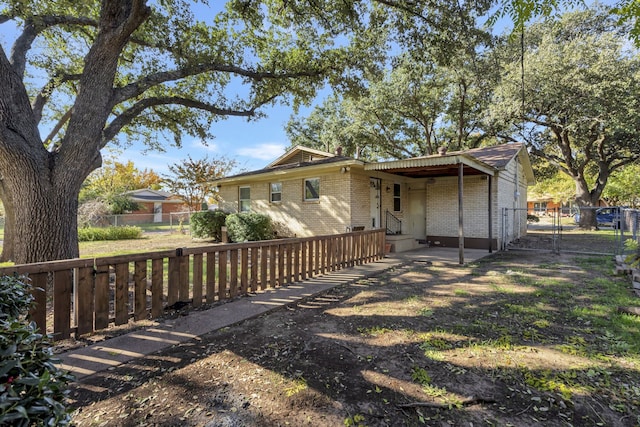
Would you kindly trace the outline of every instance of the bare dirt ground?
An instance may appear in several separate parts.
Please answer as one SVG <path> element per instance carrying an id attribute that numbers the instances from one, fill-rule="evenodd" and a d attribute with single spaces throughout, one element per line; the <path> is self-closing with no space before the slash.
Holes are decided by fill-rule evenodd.
<path id="1" fill-rule="evenodd" d="M 336 288 L 320 296 L 241 323 L 85 380 L 72 389 L 74 420 L 79 426 L 433 426 L 483 425 L 509 426 L 640 426 L 640 320 L 636 316 L 617 314 L 616 306 L 640 300 L 632 294 L 629 279 L 611 276 L 612 258 L 565 254 L 559 255 L 515 251 L 497 254 L 467 266 L 446 266 L 415 262 L 360 283 Z"/>

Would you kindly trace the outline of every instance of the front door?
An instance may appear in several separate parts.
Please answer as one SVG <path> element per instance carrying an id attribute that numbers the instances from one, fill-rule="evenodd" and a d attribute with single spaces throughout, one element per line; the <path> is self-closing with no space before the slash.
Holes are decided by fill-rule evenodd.
<path id="1" fill-rule="evenodd" d="M 381 194 L 380 190 L 381 186 L 381 180 L 376 178 L 370 178 L 370 206 L 371 226 L 373 229 L 381 227 L 380 218 L 380 212 L 381 202 L 380 198 Z"/>
<path id="2" fill-rule="evenodd" d="M 426 195 L 425 190 L 415 190 L 409 192 L 409 227 L 410 227 L 412 236 L 416 239 L 426 239 Z"/>
<path id="3" fill-rule="evenodd" d="M 154 202 L 154 220 L 153 220 L 155 223 L 162 222 L 162 203 L 158 202 Z"/>

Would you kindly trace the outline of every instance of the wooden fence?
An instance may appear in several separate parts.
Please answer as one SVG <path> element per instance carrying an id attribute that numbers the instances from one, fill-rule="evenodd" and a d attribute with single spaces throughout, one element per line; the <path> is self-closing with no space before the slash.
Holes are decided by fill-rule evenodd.
<path id="1" fill-rule="evenodd" d="M 385 236 L 383 229 L 334 235 L 230 244 L 219 244 L 200 247 L 98 258 L 65 260 L 0 268 L 0 275 L 26 275 L 34 287 L 35 306 L 30 315 L 42 331 L 51 332 L 56 340 L 68 338 L 74 333 L 76 337 L 115 325 L 123 325 L 129 322 L 162 316 L 167 308 L 183 301 L 195 307 L 269 288 L 274 288 L 310 278 L 316 275 L 374 261 L 383 257 Z"/>

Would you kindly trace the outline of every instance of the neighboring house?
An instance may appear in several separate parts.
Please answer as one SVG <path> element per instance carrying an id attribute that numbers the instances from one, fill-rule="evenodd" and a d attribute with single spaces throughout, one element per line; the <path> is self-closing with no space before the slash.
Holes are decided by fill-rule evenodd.
<path id="1" fill-rule="evenodd" d="M 496 249 L 526 233 L 526 204 L 527 186 L 535 182 L 527 151 L 523 144 L 507 144 L 496 146 L 434 155 L 408 159 L 370 163 L 342 155 L 339 147 L 334 154 L 300 146 L 296 146 L 263 169 L 214 180 L 220 196 L 220 208 L 228 212 L 251 211 L 269 215 L 285 236 L 304 236 L 343 233 L 355 229 L 387 228 L 388 240 L 394 242 L 396 252 L 414 248 L 417 242 L 428 243 L 433 246 L 446 246 Z M 459 188 L 463 190 L 459 207 Z"/>
<path id="2" fill-rule="evenodd" d="M 569 201 L 565 203 L 556 201 L 550 195 L 543 195 L 539 196 L 531 196 L 527 201 L 527 207 L 528 213 L 541 216 L 553 215 L 558 209 L 563 216 L 571 216 L 578 211 L 578 208 L 574 201 Z M 609 205 L 604 200 L 600 200 L 597 206 L 601 207 Z"/>
<path id="3" fill-rule="evenodd" d="M 139 189 L 124 193 L 139 205 L 139 209 L 131 213 L 134 214 L 147 214 L 144 218 L 140 217 L 140 222 L 169 222 L 169 214 L 177 212 L 182 212 L 187 209 L 184 201 L 181 197 L 165 191 L 148 189 Z M 130 216 L 127 222 L 131 222 Z"/>

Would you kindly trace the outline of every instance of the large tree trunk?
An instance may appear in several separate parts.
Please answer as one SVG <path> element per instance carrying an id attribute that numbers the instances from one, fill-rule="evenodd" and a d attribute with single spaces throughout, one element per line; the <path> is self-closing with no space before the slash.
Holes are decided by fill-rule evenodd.
<path id="1" fill-rule="evenodd" d="M 2 245 L 2 252 L 0 256 L 0 262 L 6 262 L 11 260 L 14 258 L 13 231 L 15 227 L 15 216 L 12 202 L 8 193 L 4 191 L 4 181 L 0 178 L 0 200 L 2 200 L 4 209 L 4 235 Z"/>
<path id="2" fill-rule="evenodd" d="M 595 209 L 598 205 L 601 195 L 601 191 L 597 188 L 591 191 L 589 189 L 585 180 L 580 177 L 575 177 L 574 179 L 576 186 L 576 203 L 580 209 L 580 213 L 579 228 L 589 230 L 598 229 Z"/>
<path id="3" fill-rule="evenodd" d="M 35 114 L 23 82 L 24 71 L 19 60 L 13 63 L 9 61 L 0 45 L 0 176 L 2 180 L 3 200 L 8 204 L 10 242 L 4 257 L 10 256 L 17 263 L 28 263 L 78 257 L 77 218 L 77 201 L 81 184 L 91 171 L 101 165 L 100 150 L 107 141 L 103 141 L 105 124 L 113 107 L 113 84 L 120 55 L 130 36 L 150 15 L 151 9 L 146 6 L 146 0 L 102 0 L 96 38 L 85 58 L 84 68 L 78 83 L 77 95 L 65 130 L 53 153 L 44 148 L 38 127 L 40 116 Z"/>
<path id="4" fill-rule="evenodd" d="M 45 152 L 46 162 L 17 162 L 11 159 L 0 159 L 0 169 L 7 172 L 3 181 L 9 230 L 9 236 L 5 235 L 5 243 L 10 243 L 5 252 L 3 247 L 3 258 L 10 258 L 18 264 L 79 257 L 77 230 L 77 200 L 80 187 L 89 172 L 90 167 L 81 167 L 55 163 L 55 155 Z"/>

